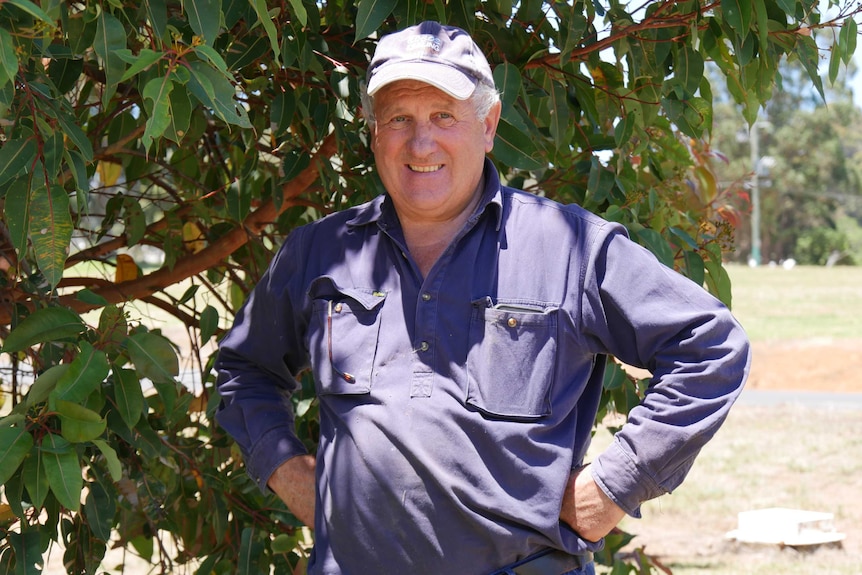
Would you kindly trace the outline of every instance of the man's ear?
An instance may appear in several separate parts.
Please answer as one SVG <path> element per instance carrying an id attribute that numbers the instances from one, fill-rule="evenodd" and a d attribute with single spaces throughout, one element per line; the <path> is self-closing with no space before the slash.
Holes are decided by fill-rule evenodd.
<path id="1" fill-rule="evenodd" d="M 493 105 L 484 121 L 485 152 L 490 153 L 493 148 L 496 131 L 500 119 L 502 103 L 498 102 Z"/>

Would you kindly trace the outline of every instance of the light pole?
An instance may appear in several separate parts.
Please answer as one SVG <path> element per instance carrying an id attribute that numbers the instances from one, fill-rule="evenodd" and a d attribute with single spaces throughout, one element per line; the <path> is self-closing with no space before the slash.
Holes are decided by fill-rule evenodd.
<path id="1" fill-rule="evenodd" d="M 749 265 L 753 267 L 759 266 L 762 262 L 761 243 L 761 232 L 760 228 L 761 220 L 760 189 L 760 182 L 761 170 L 770 168 L 774 163 L 774 159 L 770 157 L 761 157 L 759 146 L 759 129 L 771 129 L 771 123 L 766 120 L 756 120 L 749 129 L 750 159 L 752 167 L 751 196 L 752 211 L 751 216 L 751 250 Z"/>
<path id="2" fill-rule="evenodd" d="M 750 128 L 749 132 L 750 152 L 750 156 L 753 173 L 751 187 L 751 201 L 752 205 L 751 222 L 751 252 L 749 264 L 754 267 L 761 265 L 760 209 L 759 170 L 759 141 L 758 128 L 761 122 L 755 121 Z"/>

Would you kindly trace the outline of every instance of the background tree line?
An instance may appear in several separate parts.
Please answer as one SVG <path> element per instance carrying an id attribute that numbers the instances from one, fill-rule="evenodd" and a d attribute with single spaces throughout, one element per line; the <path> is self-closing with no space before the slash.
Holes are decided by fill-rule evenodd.
<path id="1" fill-rule="evenodd" d="M 733 222 L 741 220 L 736 187 L 725 185 L 716 167 L 725 165 L 711 140 L 717 108 L 713 94 L 723 90 L 750 125 L 774 94 L 782 61 L 798 61 L 803 79 L 824 94 L 820 63 L 828 62 L 831 81 L 850 61 L 856 45 L 855 4 L 809 0 L 658 1 L 647 4 L 574 0 L 568 2 L 444 0 L 165 0 L 125 1 L 4 0 L 0 4 L 0 372 L 3 405 L 0 423 L 0 573 L 38 573 L 53 542 L 63 542 L 68 573 L 97 573 L 108 547 L 121 547 L 172 573 L 182 565 L 197 573 L 254 573 L 302 570 L 308 536 L 275 498 L 261 495 L 243 471 L 241 456 L 210 417 L 218 402 L 211 371 L 211 348 L 287 233 L 301 223 L 380 193 L 359 108 L 358 85 L 379 34 L 430 18 L 467 28 L 490 57 L 504 110 L 492 157 L 506 182 L 566 202 L 575 202 L 628 228 L 633 238 L 729 304 L 732 290 L 722 263 L 733 245 Z M 600 419 L 610 410 L 625 414 L 646 387 L 614 364 L 607 375 Z M 639 551 L 626 556 L 615 554 L 630 538 L 616 532 L 598 560 L 616 573 L 653 571 L 653 562 Z M 294 398 L 301 432 L 312 450 L 316 442 L 316 405 L 306 376 L 304 393 Z M 160 311 L 161 319 L 142 314 L 139 303 Z M 709 62 L 719 71 L 712 80 L 703 73 Z"/>
<path id="2" fill-rule="evenodd" d="M 728 93 L 716 97 L 715 122 L 712 146 L 727 158 L 715 169 L 725 185 L 734 187 L 741 192 L 736 204 L 743 216 L 737 229 L 735 253 L 728 256 L 730 260 L 746 263 L 751 253 L 751 226 L 750 207 L 752 174 L 757 164 L 761 201 L 762 263 L 794 259 L 800 264 L 817 265 L 862 265 L 862 110 L 853 103 L 853 95 L 844 82 L 831 86 L 824 101 L 797 62 L 782 65 L 782 81 L 761 112 L 755 134 L 751 133 Z M 758 137 L 758 159 L 751 158 L 752 139 Z M 851 66 L 849 74 L 859 73 Z"/>

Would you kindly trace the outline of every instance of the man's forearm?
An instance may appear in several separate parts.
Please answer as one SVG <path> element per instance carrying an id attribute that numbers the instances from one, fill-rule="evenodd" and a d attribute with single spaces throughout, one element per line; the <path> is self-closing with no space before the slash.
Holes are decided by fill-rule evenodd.
<path id="1" fill-rule="evenodd" d="M 560 515 L 561 520 L 565 522 L 583 538 L 588 541 L 597 541 L 609 533 L 625 516 L 625 512 L 611 500 L 595 482 L 588 468 L 583 468 L 572 473 L 567 484 Z"/>
<path id="2" fill-rule="evenodd" d="M 277 468 L 268 481 L 269 488 L 281 498 L 295 517 L 309 527 L 314 527 L 315 504 L 315 458 L 310 455 L 301 455 L 290 459 Z"/>

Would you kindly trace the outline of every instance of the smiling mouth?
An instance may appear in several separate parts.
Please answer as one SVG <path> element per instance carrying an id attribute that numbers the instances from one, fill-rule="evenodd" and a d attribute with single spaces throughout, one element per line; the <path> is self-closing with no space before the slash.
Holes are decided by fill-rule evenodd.
<path id="1" fill-rule="evenodd" d="M 443 166 L 442 164 L 423 166 L 408 164 L 409 169 L 414 172 L 425 173 L 429 173 L 434 172 L 440 170 Z"/>

